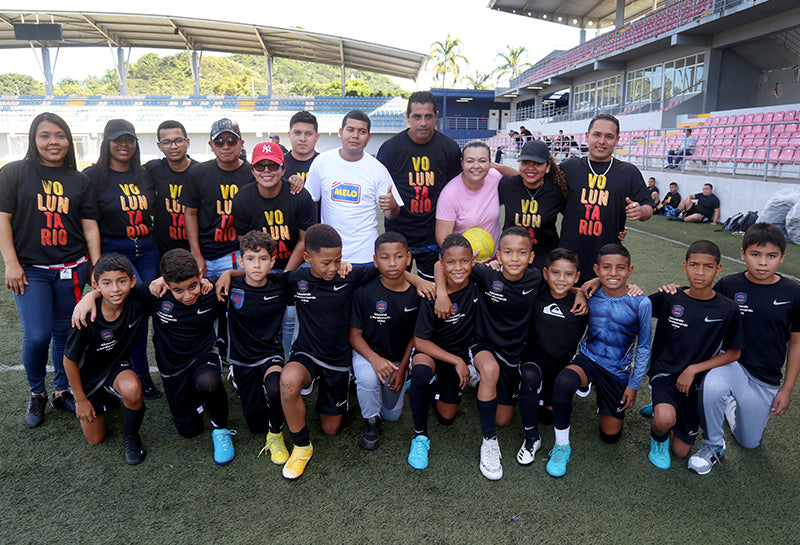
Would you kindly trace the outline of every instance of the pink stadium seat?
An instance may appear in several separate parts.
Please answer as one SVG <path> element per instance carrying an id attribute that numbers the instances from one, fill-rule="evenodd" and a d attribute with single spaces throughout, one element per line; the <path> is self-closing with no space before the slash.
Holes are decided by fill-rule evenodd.
<path id="1" fill-rule="evenodd" d="M 704 122 L 703 124 L 704 126 L 708 126 L 713 125 L 713 118 L 709 117 L 704 118 Z"/>
<path id="2" fill-rule="evenodd" d="M 791 111 L 787 111 L 784 117 L 785 122 L 786 121 L 793 121 L 798 119 L 798 112 L 793 110 L 789 110 Z"/>
<path id="3" fill-rule="evenodd" d="M 764 116 L 763 112 L 758 112 L 760 113 L 756 113 L 753 120 L 754 123 L 762 123 L 763 121 Z"/>
<path id="4" fill-rule="evenodd" d="M 745 124 L 752 124 L 754 121 L 754 114 L 751 113 L 746 115 L 744 121 Z"/>
<path id="5" fill-rule="evenodd" d="M 785 130 L 783 134 L 787 136 L 792 137 L 800 136 L 800 125 L 797 123 L 792 123 L 785 126 Z"/>
<path id="6" fill-rule="evenodd" d="M 764 148 L 760 148 L 756 150 L 753 158 L 753 162 L 760 163 L 764 163 L 766 160 L 767 154 L 767 150 Z"/>
<path id="7" fill-rule="evenodd" d="M 765 123 L 769 123 L 773 122 L 774 116 L 774 112 L 768 112 L 764 114 L 764 117 L 763 122 Z"/>
<path id="8" fill-rule="evenodd" d="M 739 132 L 740 130 L 740 135 L 745 136 L 750 135 L 754 128 L 752 125 L 746 124 L 742 127 L 740 127 Z"/>
<path id="9" fill-rule="evenodd" d="M 735 122 L 736 125 L 740 125 L 744 123 L 745 123 L 745 115 L 743 114 L 741 114 L 736 117 Z"/>
<path id="10" fill-rule="evenodd" d="M 782 121 L 784 120 L 785 112 L 781 111 L 774 113 L 773 122 L 777 123 Z"/>
<path id="11" fill-rule="evenodd" d="M 711 118 L 707 118 L 707 119 L 711 119 L 711 125 L 713 126 L 717 126 L 721 124 L 722 118 L 720 117 L 715 117 Z"/>

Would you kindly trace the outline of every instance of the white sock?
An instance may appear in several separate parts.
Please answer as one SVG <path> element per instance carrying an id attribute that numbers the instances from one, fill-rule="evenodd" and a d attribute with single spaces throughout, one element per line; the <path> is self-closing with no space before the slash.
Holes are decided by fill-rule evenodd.
<path id="1" fill-rule="evenodd" d="M 555 445 L 569 445 L 570 441 L 569 442 L 570 427 L 563 430 L 555 429 Z"/>

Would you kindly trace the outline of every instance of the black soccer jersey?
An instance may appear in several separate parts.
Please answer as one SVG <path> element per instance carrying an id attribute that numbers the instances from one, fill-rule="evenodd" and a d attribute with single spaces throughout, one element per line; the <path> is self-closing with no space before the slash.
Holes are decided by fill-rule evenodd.
<path id="1" fill-rule="evenodd" d="M 284 155 L 285 174 L 284 172 L 283 180 L 287 183 L 291 176 L 296 175 L 300 176 L 303 180 L 305 182 L 307 178 L 308 172 L 312 163 L 319 153 L 315 152 L 313 156 L 309 159 L 302 161 L 295 159 L 290 151 L 290 153 Z"/>
<path id="2" fill-rule="evenodd" d="M 445 320 L 436 317 L 435 310 L 435 302 L 427 299 L 423 299 L 414 332 L 414 336 L 425 340 L 429 340 L 440 348 L 452 354 L 462 354 L 467 352 L 474 339 L 475 327 L 481 307 L 480 300 L 480 292 L 475 282 L 471 280 L 464 288 L 449 294 L 452 312 L 451 316 Z"/>
<path id="3" fill-rule="evenodd" d="M 96 302 L 97 317 L 94 322 L 89 322 L 83 329 L 72 328 L 66 343 L 63 356 L 79 364 L 81 382 L 87 396 L 98 389 L 105 380 L 111 368 L 116 364 L 123 361 L 129 361 L 131 348 L 138 335 L 145 311 L 143 286 L 136 285 L 126 300 L 119 316 L 114 321 L 108 321 L 102 316 L 102 298 L 98 298 Z M 137 290 L 140 295 L 136 295 Z"/>
<path id="4" fill-rule="evenodd" d="M 385 220 L 386 231 L 394 231 L 403 234 L 411 247 L 421 247 L 435 244 L 435 214 L 438 197 L 445 185 L 461 171 L 460 157 L 461 153 L 459 146 L 449 137 L 435 130 L 432 139 L 425 144 L 417 144 L 411 140 L 406 129 L 388 140 L 380 147 L 376 157 L 388 170 L 405 205 L 400 208 L 399 215 L 393 220 Z"/>
<path id="5" fill-rule="evenodd" d="M 233 199 L 238 192 L 250 183 L 254 183 L 249 163 L 245 161 L 240 167 L 233 171 L 222 170 L 214 159 L 206 162 L 194 165 L 189 168 L 189 180 L 183 189 L 179 202 L 184 206 L 198 209 L 197 217 L 200 249 L 203 257 L 208 260 L 214 260 L 238 250 L 239 245 L 233 219 Z"/>
<path id="6" fill-rule="evenodd" d="M 189 250 L 189 245 L 185 230 L 184 207 L 179 201 L 184 187 L 189 181 L 189 168 L 181 172 L 172 171 L 166 158 L 152 160 L 144 165 L 152 180 L 155 190 L 154 223 L 154 233 L 161 253 L 177 248 Z M 190 167 L 197 164 L 197 161 L 191 159 Z"/>
<path id="7" fill-rule="evenodd" d="M 575 295 L 571 293 L 560 299 L 554 298 L 545 284 L 534 303 L 529 326 L 525 354 L 535 362 L 539 359 L 560 363 L 565 363 L 571 360 L 577 351 L 578 344 L 585 333 L 588 322 L 588 315 L 578 316 L 571 311 L 575 301 Z"/>
<path id="8" fill-rule="evenodd" d="M 287 303 L 286 291 L 282 285 L 270 282 L 260 288 L 248 285 L 243 275 L 231 279 L 228 310 L 229 352 L 231 363 L 243 365 L 255 365 L 262 362 L 270 356 L 283 355 L 283 347 L 278 337 L 282 330 L 283 319 Z"/>
<path id="9" fill-rule="evenodd" d="M 783 277 L 776 283 L 767 285 L 754 283 L 748 280 L 744 272 L 723 277 L 713 288 L 718 292 L 732 299 L 739 307 L 743 333 L 743 348 L 739 361 L 755 378 L 772 385 L 779 385 L 782 375 L 782 369 L 785 362 L 790 334 L 800 331 L 800 286 L 795 282 Z"/>
<path id="10" fill-rule="evenodd" d="M 529 324 L 534 302 L 538 295 L 542 280 L 541 273 L 536 268 L 527 268 L 522 279 L 515 281 L 508 281 L 502 273 L 482 264 L 476 264 L 472 270 L 471 276 L 476 282 L 481 293 L 482 310 L 479 316 L 476 329 L 476 339 L 489 345 L 501 356 L 513 364 L 518 362 L 525 346 Z"/>
<path id="11" fill-rule="evenodd" d="M 378 272 L 376 268 L 371 266 L 356 266 L 344 279 L 337 275 L 331 282 L 313 276 L 310 268 L 302 268 L 279 274 L 268 274 L 268 279 L 282 284 L 294 301 L 299 325 L 299 334 L 291 349 L 306 353 L 326 363 L 336 366 L 351 366 L 351 347 L 349 341 L 349 332 L 353 295 L 360 286 L 377 276 Z"/>
<path id="12" fill-rule="evenodd" d="M 679 374 L 690 365 L 708 360 L 722 350 L 736 350 L 742 348 L 742 337 L 737 305 L 726 296 L 716 293 L 712 299 L 704 300 L 693 299 L 682 288 L 674 295 L 663 293 L 656 293 L 650 296 L 653 317 L 658 319 L 652 345 L 650 364 L 648 374 L 651 378 L 661 374 Z"/>
<path id="13" fill-rule="evenodd" d="M 299 230 L 304 231 L 316 223 L 316 208 L 309 193 L 305 190 L 295 195 L 291 195 L 288 183 L 283 183 L 280 193 L 275 198 L 263 198 L 258 191 L 258 185 L 254 183 L 242 188 L 233 200 L 234 225 L 238 236 L 242 236 L 251 230 L 262 230 L 270 235 L 276 242 L 274 269 L 285 269 L 299 238 Z"/>
<path id="14" fill-rule="evenodd" d="M 162 298 L 150 297 L 149 306 L 151 311 L 154 332 L 153 341 L 158 369 L 163 376 L 174 376 L 182 372 L 195 357 L 201 354 L 215 351 L 216 332 L 215 325 L 221 305 L 217 300 L 215 292 L 213 291 L 205 295 L 201 295 L 193 305 L 185 305 L 174 298 L 170 291 Z"/>
<path id="15" fill-rule="evenodd" d="M 415 287 L 411 286 L 403 292 L 398 292 L 387 289 L 382 283 L 380 278 L 376 278 L 359 288 L 354 297 L 350 325 L 361 330 L 366 343 L 380 356 L 395 363 L 401 360 L 407 346 L 412 337 L 420 305 L 420 298 Z"/>
<path id="16" fill-rule="evenodd" d="M 99 223 L 100 233 L 102 237 L 125 238 L 136 238 L 150 235 L 153 227 L 151 215 L 155 196 L 152 180 L 146 170 L 142 170 L 140 183 L 136 183 L 133 168 L 125 172 L 108 171 L 108 178 L 104 183 L 98 180 L 97 165 L 92 165 L 83 171 L 92 180 L 95 187 L 100 218 Z"/>

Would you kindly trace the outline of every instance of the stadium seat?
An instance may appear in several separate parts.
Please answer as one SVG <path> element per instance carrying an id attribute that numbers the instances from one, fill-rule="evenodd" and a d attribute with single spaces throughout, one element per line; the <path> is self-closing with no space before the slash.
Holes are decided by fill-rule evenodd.
<path id="1" fill-rule="evenodd" d="M 779 111 L 774 113 L 773 122 L 778 123 L 784 120 L 785 112 L 783 111 Z"/>

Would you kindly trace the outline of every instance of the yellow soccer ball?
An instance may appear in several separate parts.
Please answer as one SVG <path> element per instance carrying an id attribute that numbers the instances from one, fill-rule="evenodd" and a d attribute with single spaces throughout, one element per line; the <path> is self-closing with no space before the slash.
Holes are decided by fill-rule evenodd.
<path id="1" fill-rule="evenodd" d="M 473 253 L 478 252 L 476 259 L 483 260 L 492 256 L 495 250 L 495 243 L 490 233 L 482 228 L 477 227 L 473 227 L 464 232 L 463 235 L 470 243 L 473 251 Z"/>

